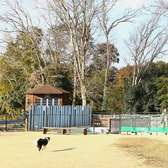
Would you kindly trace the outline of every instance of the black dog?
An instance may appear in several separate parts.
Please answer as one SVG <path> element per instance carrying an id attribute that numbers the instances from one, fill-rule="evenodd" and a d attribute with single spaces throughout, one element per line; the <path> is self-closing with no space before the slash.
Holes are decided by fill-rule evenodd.
<path id="1" fill-rule="evenodd" d="M 46 147 L 46 146 L 50 140 L 50 137 L 46 137 L 43 139 L 40 138 L 39 140 L 35 140 L 34 142 L 34 146 L 35 144 L 38 148 L 40 152 L 41 148 L 43 151 Z M 42 148 L 43 146 L 43 150 Z"/>

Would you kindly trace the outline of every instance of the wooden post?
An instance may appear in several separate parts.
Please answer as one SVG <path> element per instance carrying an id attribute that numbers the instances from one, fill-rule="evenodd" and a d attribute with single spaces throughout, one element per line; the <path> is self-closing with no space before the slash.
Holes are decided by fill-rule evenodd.
<path id="1" fill-rule="evenodd" d="M 83 131 L 83 135 L 87 135 L 87 130 L 86 127 Z"/>
<path id="2" fill-rule="evenodd" d="M 7 113 L 5 116 L 5 122 L 6 120 L 5 124 L 6 122 L 5 126 L 5 130 L 7 131 Z"/>
<path id="3" fill-rule="evenodd" d="M 46 134 L 47 133 L 47 129 L 45 128 L 43 128 L 43 134 Z"/>
<path id="4" fill-rule="evenodd" d="M 66 133 L 66 129 L 62 129 L 62 133 L 65 134 Z"/>
<path id="5" fill-rule="evenodd" d="M 28 129 L 28 121 L 26 117 L 25 119 L 25 131 L 29 130 Z"/>
<path id="6" fill-rule="evenodd" d="M 110 134 L 111 132 L 111 119 L 108 119 L 108 128 Z"/>

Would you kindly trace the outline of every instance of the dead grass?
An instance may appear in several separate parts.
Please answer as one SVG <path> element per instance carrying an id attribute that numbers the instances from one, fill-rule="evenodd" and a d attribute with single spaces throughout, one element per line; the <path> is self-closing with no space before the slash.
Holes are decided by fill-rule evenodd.
<path id="1" fill-rule="evenodd" d="M 166 144 L 162 141 L 157 140 L 153 139 L 145 138 L 132 138 L 128 137 L 130 138 L 122 138 L 117 144 L 118 147 L 125 151 L 125 150 L 132 154 L 137 156 L 141 158 L 145 158 L 145 162 L 143 162 L 147 165 L 150 165 L 156 167 L 168 167 L 168 144 Z"/>

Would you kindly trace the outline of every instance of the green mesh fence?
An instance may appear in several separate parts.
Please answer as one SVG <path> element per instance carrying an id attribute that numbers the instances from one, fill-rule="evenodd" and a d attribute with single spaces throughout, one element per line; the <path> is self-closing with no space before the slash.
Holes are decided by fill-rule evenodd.
<path id="1" fill-rule="evenodd" d="M 168 116 L 166 115 L 121 115 L 120 118 L 120 130 L 121 132 L 125 131 L 136 132 L 168 132 Z"/>

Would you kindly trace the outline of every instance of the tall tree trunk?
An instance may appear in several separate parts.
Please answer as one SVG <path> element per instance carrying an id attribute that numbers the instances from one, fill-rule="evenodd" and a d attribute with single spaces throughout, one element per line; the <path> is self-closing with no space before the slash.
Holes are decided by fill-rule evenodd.
<path id="1" fill-rule="evenodd" d="M 77 77 L 76 66 L 76 62 L 74 58 L 74 73 L 73 86 L 73 96 L 72 105 L 76 106 L 74 105 L 76 105 L 76 101 L 77 89 Z"/>
<path id="2" fill-rule="evenodd" d="M 108 97 L 107 99 L 108 84 L 108 70 L 110 66 L 109 53 L 109 43 L 108 34 L 106 34 L 106 41 L 107 45 L 106 60 L 107 60 L 106 63 L 106 67 L 104 77 L 104 84 L 103 88 L 104 86 L 103 93 L 103 100 L 102 107 L 102 111 L 106 111 L 107 109 L 107 101 Z"/>
<path id="3" fill-rule="evenodd" d="M 106 111 L 107 107 L 107 98 L 108 84 L 108 71 L 106 67 L 105 71 L 105 75 L 104 73 L 105 77 L 103 88 L 104 88 L 103 91 L 103 98 L 102 107 L 102 111 Z"/>
<path id="4" fill-rule="evenodd" d="M 81 83 L 81 93 L 82 101 L 82 105 L 83 107 L 86 106 L 86 88 L 84 83 Z"/>

